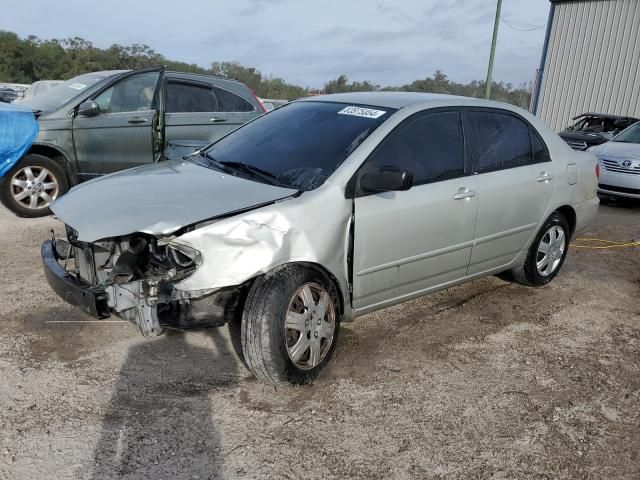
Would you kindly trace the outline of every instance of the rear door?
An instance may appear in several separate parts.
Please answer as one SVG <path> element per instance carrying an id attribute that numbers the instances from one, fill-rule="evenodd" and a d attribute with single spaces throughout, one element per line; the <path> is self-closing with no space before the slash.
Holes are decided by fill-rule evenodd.
<path id="1" fill-rule="evenodd" d="M 479 193 L 478 215 L 475 238 L 468 274 L 472 275 L 495 269 L 510 263 L 525 246 L 546 214 L 556 185 L 556 172 L 546 147 L 540 137 L 530 124 L 517 114 L 497 109 L 467 109 L 464 115 L 467 142 Z"/>
<path id="2" fill-rule="evenodd" d="M 165 125 L 166 141 L 183 140 L 214 141 L 240 126 L 258 115 L 255 106 L 241 96 L 212 84 L 204 80 L 188 79 L 184 77 L 173 77 L 169 74 L 166 79 L 165 94 Z"/>
<path id="3" fill-rule="evenodd" d="M 373 168 L 393 166 L 405 169 L 414 175 L 414 185 L 407 191 L 361 194 L 354 199 L 353 307 L 360 309 L 392 303 L 438 286 L 463 278 L 466 274 L 472 247 L 478 200 L 476 182 L 466 164 L 461 116 L 460 111 L 446 109 L 439 111 L 428 110 L 415 115 L 406 120 L 389 134 L 358 171 L 356 178 Z"/>
<path id="4" fill-rule="evenodd" d="M 162 80 L 163 68 L 136 71 L 123 76 L 91 98 L 100 107 L 100 114 L 90 117 L 76 115 L 73 121 L 73 135 L 78 167 L 81 178 L 86 179 L 128 168 L 153 162 L 162 143 L 162 128 L 160 106 L 160 87 Z"/>

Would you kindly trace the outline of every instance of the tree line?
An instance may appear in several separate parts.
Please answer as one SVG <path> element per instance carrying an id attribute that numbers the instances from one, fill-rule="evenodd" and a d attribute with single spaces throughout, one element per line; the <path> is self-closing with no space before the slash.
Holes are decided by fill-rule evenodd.
<path id="1" fill-rule="evenodd" d="M 45 79 L 67 79 L 80 74 L 100 70 L 138 69 L 164 65 L 171 70 L 220 76 L 241 81 L 263 98 L 292 99 L 311 94 L 348 92 L 355 91 L 406 91 L 440 93 L 478 97 L 483 97 L 485 81 L 475 80 L 467 84 L 454 82 L 439 70 L 432 75 L 401 86 L 382 86 L 370 81 L 350 81 L 345 74 L 324 83 L 324 89 L 316 90 L 288 83 L 282 78 L 264 75 L 255 68 L 243 66 L 236 62 L 213 62 L 208 69 L 192 64 L 170 60 L 146 45 L 135 44 L 127 46 L 116 44 L 104 49 L 95 47 L 91 42 L 79 37 L 43 40 L 35 36 L 23 38 L 12 32 L 0 31 L 0 81 L 26 84 Z M 492 99 L 509 103 L 525 108 L 529 106 L 531 92 L 528 83 L 517 86 L 503 82 L 492 82 Z"/>

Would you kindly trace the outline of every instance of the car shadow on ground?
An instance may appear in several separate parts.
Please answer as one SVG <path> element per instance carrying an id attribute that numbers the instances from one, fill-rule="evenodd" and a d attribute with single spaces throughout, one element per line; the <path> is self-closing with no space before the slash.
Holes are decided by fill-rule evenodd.
<path id="1" fill-rule="evenodd" d="M 208 393 L 237 383 L 237 361 L 220 329 L 211 329 L 194 333 L 173 330 L 156 339 L 135 344 L 129 350 L 103 419 L 102 432 L 94 452 L 93 479 L 186 478 L 222 478 L 220 439 L 212 415 L 215 408 Z"/>

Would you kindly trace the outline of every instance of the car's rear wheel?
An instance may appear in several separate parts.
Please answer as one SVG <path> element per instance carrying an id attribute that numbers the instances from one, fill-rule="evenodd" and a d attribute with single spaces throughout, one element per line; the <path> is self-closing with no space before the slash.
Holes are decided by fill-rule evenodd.
<path id="1" fill-rule="evenodd" d="M 274 383 L 306 384 L 315 380 L 331 359 L 337 343 L 340 321 L 337 291 L 332 281 L 320 270 L 295 264 L 290 264 L 278 268 L 256 280 L 249 291 L 242 319 L 242 348 L 247 367 L 255 376 L 264 381 Z"/>
<path id="2" fill-rule="evenodd" d="M 545 222 L 531 245 L 523 265 L 512 270 L 513 278 L 521 284 L 532 286 L 540 286 L 548 283 L 558 274 L 565 260 L 568 249 L 571 231 L 568 222 L 560 212 L 554 212 Z"/>
<path id="3" fill-rule="evenodd" d="M 26 156 L 20 161 L 0 179 L 0 202 L 17 215 L 23 217 L 40 217 L 51 214 L 49 207 L 52 202 L 68 190 L 68 182 L 63 168 L 53 160 L 41 155 L 31 154 Z"/>

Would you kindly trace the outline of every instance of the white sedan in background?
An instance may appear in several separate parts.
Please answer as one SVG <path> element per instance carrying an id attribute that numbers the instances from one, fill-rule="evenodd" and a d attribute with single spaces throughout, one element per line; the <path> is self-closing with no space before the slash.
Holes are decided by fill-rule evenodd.
<path id="1" fill-rule="evenodd" d="M 640 199 L 640 122 L 637 122 L 620 133 L 607 143 L 590 148 L 589 151 L 598 157 L 601 171 L 599 182 L 598 192 L 604 194 L 612 196 Z"/>

